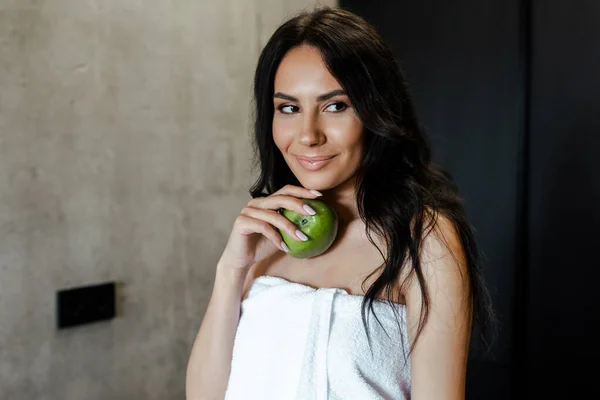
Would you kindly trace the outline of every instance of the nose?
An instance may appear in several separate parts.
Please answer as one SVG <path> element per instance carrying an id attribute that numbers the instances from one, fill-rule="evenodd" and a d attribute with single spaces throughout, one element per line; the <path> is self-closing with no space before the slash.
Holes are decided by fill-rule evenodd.
<path id="1" fill-rule="evenodd" d="M 299 134 L 297 139 L 299 143 L 305 146 L 310 147 L 315 147 L 321 145 L 326 142 L 326 137 L 323 132 L 319 126 L 316 116 L 305 114 L 303 120 L 303 124 L 302 129 Z"/>

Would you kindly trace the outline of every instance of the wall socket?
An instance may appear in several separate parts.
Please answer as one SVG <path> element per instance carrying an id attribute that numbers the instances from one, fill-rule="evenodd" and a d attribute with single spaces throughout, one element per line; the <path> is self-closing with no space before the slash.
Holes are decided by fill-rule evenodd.
<path id="1" fill-rule="evenodd" d="M 67 289 L 59 290 L 56 295 L 57 325 L 57 329 L 62 329 L 111 319 L 116 316 L 116 282 L 105 283 Z"/>

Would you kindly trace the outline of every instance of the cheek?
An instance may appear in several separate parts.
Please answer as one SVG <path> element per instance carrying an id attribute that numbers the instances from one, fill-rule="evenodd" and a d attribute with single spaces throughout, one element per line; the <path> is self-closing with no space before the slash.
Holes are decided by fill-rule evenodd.
<path id="1" fill-rule="evenodd" d="M 275 145 L 281 150 L 286 147 L 284 142 L 286 141 L 285 138 L 284 130 L 283 130 L 275 123 L 273 123 L 272 132 Z"/>
<path id="2" fill-rule="evenodd" d="M 292 142 L 293 138 L 293 129 L 290 125 L 290 121 L 285 121 L 278 119 L 274 119 L 272 126 L 273 139 L 277 147 L 282 151 L 288 148 Z"/>
<path id="3" fill-rule="evenodd" d="M 362 124 L 352 121 L 339 125 L 336 130 L 332 130 L 328 136 L 332 142 L 336 143 L 337 147 L 346 151 L 348 155 L 355 156 L 362 154 L 363 141 Z"/>

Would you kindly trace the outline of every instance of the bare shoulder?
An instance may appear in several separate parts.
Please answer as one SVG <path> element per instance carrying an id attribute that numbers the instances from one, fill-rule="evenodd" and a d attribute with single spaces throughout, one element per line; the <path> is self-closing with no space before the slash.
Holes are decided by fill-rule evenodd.
<path id="1" fill-rule="evenodd" d="M 278 253 L 274 253 L 258 262 L 257 262 L 250 267 L 246 276 L 242 291 L 241 298 L 242 302 L 244 300 L 251 286 L 255 279 L 261 276 L 270 274 L 274 268 L 278 263 L 282 257 L 282 254 Z"/>
<path id="2" fill-rule="evenodd" d="M 257 262 L 250 267 L 247 274 L 244 282 L 242 291 L 241 296 L 241 302 L 245 299 L 251 286 L 255 279 L 264 274 L 264 268 L 265 262 Z"/>
<path id="3" fill-rule="evenodd" d="M 469 296 L 465 296 L 469 291 L 468 267 L 465 251 L 458 230 L 453 221 L 441 213 L 428 210 L 426 215 L 420 251 L 420 270 L 430 295 L 435 296 L 439 293 L 444 293 L 445 296 L 452 295 L 457 297 L 459 302 L 463 301 Z M 411 269 L 409 283 L 407 289 L 413 299 L 421 296 L 422 292 L 417 279 L 413 279 L 415 271 Z"/>
<path id="4" fill-rule="evenodd" d="M 447 217 L 440 213 L 429 210 L 426 214 L 427 228 L 423 233 L 421 255 L 422 262 L 426 264 L 430 264 L 440 260 L 447 260 L 446 264 L 450 263 L 459 268 L 465 268 L 465 254 L 458 230 L 454 223 Z"/>

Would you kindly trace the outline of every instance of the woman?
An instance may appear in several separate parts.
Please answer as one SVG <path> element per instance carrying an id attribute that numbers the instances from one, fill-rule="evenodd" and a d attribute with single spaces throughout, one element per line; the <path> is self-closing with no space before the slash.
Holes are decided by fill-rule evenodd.
<path id="1" fill-rule="evenodd" d="M 492 319 L 487 292 L 481 278 L 475 239 L 452 179 L 431 161 L 429 147 L 415 117 L 399 67 L 392 53 L 372 26 L 356 15 L 339 8 L 323 7 L 297 15 L 278 28 L 261 53 L 255 75 L 255 140 L 262 173 L 251 190 L 252 199 L 241 212 L 217 266 L 213 293 L 189 360 L 186 389 L 188 399 L 463 399 L 469 346 L 474 327 L 482 335 Z M 303 199 L 324 199 L 339 216 L 339 232 L 333 245 L 321 255 L 306 260 L 291 257 L 278 229 L 300 241 L 307 237 L 278 211 L 286 208 L 308 216 L 315 213 Z"/>

